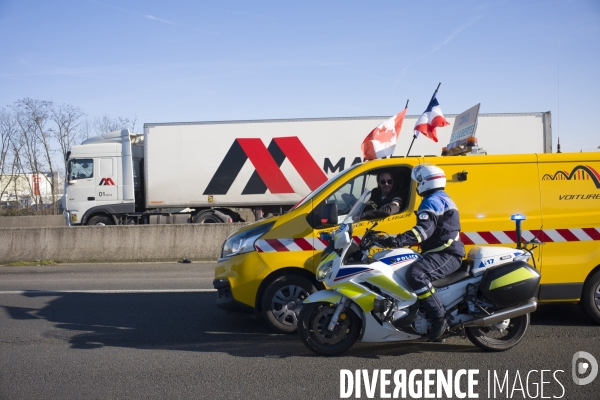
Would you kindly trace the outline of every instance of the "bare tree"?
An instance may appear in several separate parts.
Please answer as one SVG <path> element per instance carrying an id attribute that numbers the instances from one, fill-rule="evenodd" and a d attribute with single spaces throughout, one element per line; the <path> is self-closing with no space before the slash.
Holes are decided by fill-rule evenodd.
<path id="1" fill-rule="evenodd" d="M 124 129 L 128 129 L 132 132 L 134 132 L 137 116 L 132 121 L 128 118 L 124 117 L 120 117 L 112 118 L 106 114 L 101 117 L 96 117 L 94 121 L 94 127 L 97 135 L 101 135 L 107 133 Z"/>
<path id="2" fill-rule="evenodd" d="M 31 171 L 31 167 L 28 168 L 26 165 L 35 164 L 35 150 L 31 150 L 35 147 L 35 143 L 29 144 L 25 138 L 26 136 L 22 134 L 22 130 L 18 129 L 11 141 L 12 162 L 11 163 L 11 182 L 12 192 L 17 205 L 21 205 L 24 198 L 30 199 L 34 197 L 34 191 L 30 180 L 25 178 L 27 175 L 27 171 Z"/>
<path id="3" fill-rule="evenodd" d="M 66 167 L 66 162 L 67 154 L 80 130 L 81 118 L 85 115 L 80 108 L 64 104 L 60 106 L 55 106 L 51 108 L 51 118 L 56 125 L 56 127 L 49 130 L 57 141 L 60 147 L 60 151 Z"/>
<path id="4" fill-rule="evenodd" d="M 6 110 L 3 107 L 0 111 L 0 199 L 3 197 L 11 182 L 14 176 L 13 171 L 9 175 L 8 172 L 10 162 L 9 157 L 9 153 L 14 136 L 16 132 L 16 123 L 12 115 Z"/>
<path id="5" fill-rule="evenodd" d="M 87 117 L 82 120 L 77 138 L 78 143 L 80 143 L 88 139 L 93 136 L 94 132 L 94 121 Z"/>
<path id="6" fill-rule="evenodd" d="M 128 120 L 130 119 L 126 118 L 119 117 L 119 120 L 122 120 L 122 129 L 129 129 L 131 133 L 135 133 L 135 127 L 137 120 L 137 116 L 134 116 L 133 120 Z"/>
<path id="7" fill-rule="evenodd" d="M 20 130 L 23 147 L 26 153 L 27 160 L 27 165 L 34 175 L 33 179 L 37 179 L 39 175 L 44 173 L 45 168 L 49 169 L 52 204 L 56 204 L 56 183 L 52 158 L 51 138 L 51 134 L 47 126 L 51 116 L 51 111 L 53 106 L 52 102 L 25 98 L 16 102 L 12 107 Z M 43 204 L 43 198 L 40 191 L 34 187 L 33 194 L 36 198 L 36 202 L 39 206 Z"/>
<path id="8" fill-rule="evenodd" d="M 96 117 L 94 121 L 94 127 L 97 135 L 101 135 L 117 130 L 121 128 L 121 126 L 117 120 L 112 118 L 105 113 L 102 117 Z"/>
<path id="9" fill-rule="evenodd" d="M 0 107 L 0 178 L 0 197 L 6 194 L 6 190 L 14 190 L 10 197 L 18 200 L 31 199 L 39 205 L 43 205 L 45 193 L 37 186 L 48 179 L 53 206 L 55 205 L 58 191 L 58 175 L 66 170 L 65 159 L 68 152 L 76 141 L 82 142 L 92 136 L 125 129 L 135 132 L 137 116 L 131 120 L 125 117 L 112 118 L 106 114 L 101 117 L 88 118 L 80 108 L 64 104 L 58 107 L 51 101 L 45 101 L 26 98 L 17 101 L 6 109 Z M 56 162 L 59 154 L 64 162 Z"/>

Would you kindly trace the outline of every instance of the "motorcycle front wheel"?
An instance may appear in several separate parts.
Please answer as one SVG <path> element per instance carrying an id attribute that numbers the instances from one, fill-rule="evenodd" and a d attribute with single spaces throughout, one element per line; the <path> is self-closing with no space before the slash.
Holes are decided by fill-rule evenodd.
<path id="1" fill-rule="evenodd" d="M 303 342 L 309 349 L 317 354 L 327 356 L 332 356 L 342 353 L 352 347 L 358 338 L 362 325 L 361 320 L 354 311 L 348 308 L 341 313 L 338 322 L 333 331 L 327 329 L 336 308 L 336 304 L 324 303 L 310 303 L 303 306 L 300 312 L 298 323 L 298 331 Z"/>
<path id="2" fill-rule="evenodd" d="M 530 318 L 529 314 L 526 314 L 492 325 L 484 327 L 476 327 L 466 328 L 466 335 L 471 342 L 483 350 L 496 352 L 508 350 L 520 342 L 527 330 L 530 323 Z"/>

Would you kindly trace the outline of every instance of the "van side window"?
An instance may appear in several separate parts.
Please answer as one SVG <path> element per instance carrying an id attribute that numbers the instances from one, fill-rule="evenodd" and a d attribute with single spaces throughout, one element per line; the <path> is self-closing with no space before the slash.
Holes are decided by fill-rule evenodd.
<path id="1" fill-rule="evenodd" d="M 408 167 L 403 167 L 397 166 L 369 171 L 369 175 L 366 186 L 372 193 L 372 197 L 365 208 L 365 212 L 367 212 L 367 219 L 382 218 L 386 214 L 379 214 L 373 210 L 379 210 L 379 207 L 389 203 L 392 197 L 400 197 L 401 201 L 401 205 L 398 213 L 406 210 L 410 199 L 411 177 L 411 169 Z M 381 191 L 384 186 L 377 181 L 381 176 L 386 176 L 392 178 L 393 185 L 388 194 L 389 196 L 382 197 Z M 386 187 L 390 183 L 388 179 Z"/>
<path id="2" fill-rule="evenodd" d="M 393 167 L 374 169 L 357 176 L 343 184 L 334 192 L 329 195 L 327 199 L 313 209 L 313 210 L 307 217 L 308 223 L 315 229 L 321 229 L 327 227 L 327 223 L 322 221 L 322 212 L 325 208 L 325 204 L 330 203 L 336 203 L 338 208 L 338 224 L 342 222 L 364 190 L 368 188 L 371 192 L 378 186 L 377 177 L 380 172 L 385 171 L 392 175 L 395 187 L 402 197 L 403 203 L 399 212 L 405 211 L 409 203 L 409 196 L 411 184 L 411 169 L 407 166 L 393 166 Z"/>
<path id="3" fill-rule="evenodd" d="M 93 159 L 74 159 L 69 161 L 69 180 L 86 179 L 93 177 Z"/>
<path id="4" fill-rule="evenodd" d="M 361 175 L 349 181 L 327 198 L 326 203 L 337 203 L 338 207 L 338 216 L 344 216 L 348 214 L 353 206 L 364 190 L 365 179 L 365 175 Z"/>
<path id="5" fill-rule="evenodd" d="M 337 203 L 338 211 L 338 221 L 341 223 L 352 207 L 363 192 L 365 187 L 366 175 L 363 174 L 355 177 L 344 184 L 334 192 L 324 201 L 316 207 L 313 210 L 307 217 L 307 222 L 315 229 L 317 229 L 325 227 L 325 223 L 321 222 L 321 213 L 326 203 Z"/>

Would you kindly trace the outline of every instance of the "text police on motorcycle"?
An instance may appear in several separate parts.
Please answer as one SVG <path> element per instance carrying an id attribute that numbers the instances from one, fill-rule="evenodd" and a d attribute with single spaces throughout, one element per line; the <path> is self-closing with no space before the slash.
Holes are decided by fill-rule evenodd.
<path id="1" fill-rule="evenodd" d="M 420 244 L 423 258 L 415 262 L 408 268 L 405 278 L 420 300 L 422 307 L 431 321 L 431 329 L 428 336 L 432 340 L 441 336 L 447 328 L 444 306 L 436 294 L 431 282 L 442 278 L 458 269 L 465 254 L 464 246 L 459 237 L 460 228 L 459 213 L 455 204 L 445 192 L 446 178 L 443 170 L 431 164 L 419 164 L 412 170 L 411 178 L 417 182 L 417 192 L 423 199 L 416 213 L 417 223 L 412 229 L 397 236 L 385 239 L 383 244 L 387 247 L 399 247 Z"/>

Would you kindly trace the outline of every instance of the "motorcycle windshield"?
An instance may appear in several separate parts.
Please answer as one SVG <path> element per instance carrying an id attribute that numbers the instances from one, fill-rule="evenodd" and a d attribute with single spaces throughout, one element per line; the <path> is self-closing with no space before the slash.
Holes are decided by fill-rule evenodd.
<path id="1" fill-rule="evenodd" d="M 366 189 L 354 205 L 344 220 L 341 226 L 349 225 L 360 221 L 360 217 L 370 197 L 371 190 Z"/>

